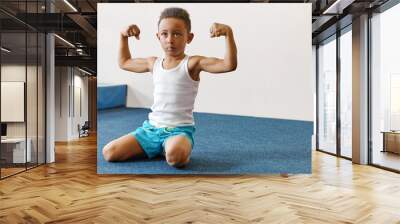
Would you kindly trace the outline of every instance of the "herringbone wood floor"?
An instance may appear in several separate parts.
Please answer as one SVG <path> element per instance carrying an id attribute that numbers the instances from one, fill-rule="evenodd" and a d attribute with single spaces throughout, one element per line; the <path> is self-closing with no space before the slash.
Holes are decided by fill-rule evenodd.
<path id="1" fill-rule="evenodd" d="M 0 223 L 180 223 L 358 223 L 400 223 L 400 175 L 368 166 L 353 165 L 351 162 L 318 152 L 313 152 L 313 175 L 291 175 L 287 178 L 275 175 L 249 176 L 155 176 L 133 175 L 96 175 L 96 140 L 93 136 L 74 142 L 56 145 L 56 163 L 39 167 L 0 181 Z"/>

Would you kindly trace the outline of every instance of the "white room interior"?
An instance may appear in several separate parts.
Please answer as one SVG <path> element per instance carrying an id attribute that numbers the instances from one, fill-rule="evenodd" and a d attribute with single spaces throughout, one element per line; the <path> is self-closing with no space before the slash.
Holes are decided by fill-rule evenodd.
<path id="1" fill-rule="evenodd" d="M 203 55 L 223 58 L 225 51 L 224 37 L 210 39 L 208 31 L 213 22 L 225 23 L 231 26 L 233 30 L 238 52 L 238 67 L 234 72 L 223 74 L 202 73 L 194 111 L 223 114 L 241 115 L 299 120 L 314 121 L 313 104 L 314 79 L 311 60 L 312 52 L 311 43 L 310 4 L 265 4 L 261 5 L 215 4 L 211 7 L 206 4 L 197 5 L 191 4 L 178 4 L 190 12 L 194 39 L 187 47 L 186 51 L 187 55 Z M 141 30 L 140 41 L 130 37 L 129 43 L 132 57 L 164 56 L 156 37 L 158 17 L 163 8 L 175 6 L 173 4 L 98 4 L 98 31 L 98 83 L 128 84 L 127 107 L 139 107 L 150 108 L 153 98 L 152 94 L 153 85 L 151 76 L 124 71 L 118 67 L 118 48 L 120 31 L 125 27 L 133 23 L 138 25 Z M 244 11 L 253 12 L 245 17 L 238 16 Z M 204 17 L 206 11 L 210 16 Z M 116 16 L 115 11 L 120 11 Z"/>

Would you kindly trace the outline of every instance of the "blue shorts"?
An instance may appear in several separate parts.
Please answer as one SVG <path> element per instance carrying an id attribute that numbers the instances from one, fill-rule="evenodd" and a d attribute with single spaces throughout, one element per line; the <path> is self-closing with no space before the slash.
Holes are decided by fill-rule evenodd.
<path id="1" fill-rule="evenodd" d="M 195 131 L 195 126 L 183 126 L 171 128 L 170 127 L 162 128 L 158 128 L 152 125 L 146 120 L 141 127 L 137 128 L 136 130 L 131 133 L 137 140 L 143 149 L 145 153 L 150 159 L 165 153 L 165 143 L 168 138 L 179 135 L 184 135 L 189 139 L 191 143 L 193 149 L 194 143 L 194 139 L 193 135 Z"/>

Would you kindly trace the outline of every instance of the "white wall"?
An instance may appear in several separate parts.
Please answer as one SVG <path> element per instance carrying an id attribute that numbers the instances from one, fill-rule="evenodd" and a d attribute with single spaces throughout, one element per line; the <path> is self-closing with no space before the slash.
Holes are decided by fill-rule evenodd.
<path id="1" fill-rule="evenodd" d="M 193 41 L 186 49 L 186 54 L 191 55 L 195 54 L 223 58 L 225 51 L 225 45 L 224 38 L 213 39 L 209 38 L 209 29 L 213 22 L 229 24 L 233 29 L 238 51 L 238 67 L 235 72 L 224 74 L 210 74 L 205 72 L 201 74 L 201 81 L 194 111 L 227 114 L 282 118 L 313 121 L 313 80 L 311 56 L 311 4 L 266 4 L 262 3 L 242 4 L 198 4 L 148 4 L 98 4 L 98 83 L 126 83 L 128 87 L 127 107 L 150 107 L 153 100 L 152 92 L 153 88 L 151 76 L 145 75 L 137 75 L 119 69 L 117 61 L 118 55 L 119 36 L 122 28 L 133 23 L 137 24 L 141 30 L 140 41 L 130 39 L 130 47 L 133 57 L 163 56 L 162 50 L 156 37 L 158 17 L 163 9 L 167 7 L 176 6 L 185 8 L 190 14 L 192 22 L 192 31 L 195 36 Z"/>
<path id="2" fill-rule="evenodd" d="M 75 70 L 74 73 L 74 96 L 72 96 L 74 99 L 74 106 L 73 110 L 75 110 L 75 113 L 73 113 L 72 128 L 73 126 L 71 134 L 75 137 L 74 138 L 78 137 L 78 131 L 77 126 L 78 124 L 83 125 L 85 121 L 88 121 L 88 77 L 86 76 L 81 76 L 84 74 L 77 70 Z M 80 93 L 77 92 L 80 91 Z"/>
<path id="3" fill-rule="evenodd" d="M 88 120 L 88 84 L 87 77 L 82 76 L 83 74 L 79 70 L 68 67 L 56 67 L 55 96 L 55 114 L 56 126 L 55 141 L 69 141 L 78 138 L 78 130 L 77 128 L 78 124 L 83 125 L 84 122 Z M 78 91 L 73 91 L 81 89 L 81 100 L 82 114 L 79 113 L 79 108 L 75 106 L 78 105 L 79 95 Z"/>
<path id="4" fill-rule="evenodd" d="M 66 98 L 64 93 L 68 93 L 68 86 L 69 82 L 68 79 L 68 75 L 63 75 L 68 73 L 67 67 L 56 67 L 55 70 L 55 99 L 55 122 L 56 126 L 55 131 L 55 141 L 67 141 L 67 128 L 68 106 L 68 94 Z"/>

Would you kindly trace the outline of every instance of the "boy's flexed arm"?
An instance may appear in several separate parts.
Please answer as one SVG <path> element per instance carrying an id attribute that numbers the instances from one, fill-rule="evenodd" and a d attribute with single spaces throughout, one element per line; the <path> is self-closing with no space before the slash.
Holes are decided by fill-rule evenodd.
<path id="1" fill-rule="evenodd" d="M 237 51 L 232 29 L 228 25 L 216 23 L 214 23 L 210 29 L 210 34 L 212 38 L 214 37 L 225 36 L 226 50 L 225 54 L 224 59 L 215 58 L 211 57 L 202 57 L 199 61 L 200 70 L 212 73 L 221 73 L 233 71 L 237 68 Z"/>
<path id="2" fill-rule="evenodd" d="M 140 30 L 137 26 L 133 24 L 122 30 L 120 36 L 119 62 L 119 67 L 122 69 L 138 73 L 142 73 L 151 71 L 155 58 L 156 57 L 142 58 L 131 58 L 131 55 L 129 50 L 128 39 L 129 37 L 134 36 L 139 40 Z"/>

